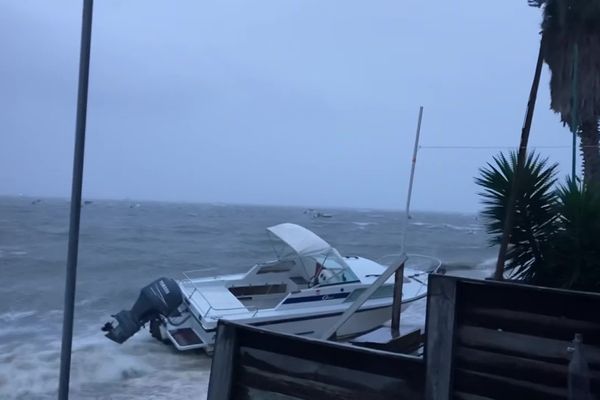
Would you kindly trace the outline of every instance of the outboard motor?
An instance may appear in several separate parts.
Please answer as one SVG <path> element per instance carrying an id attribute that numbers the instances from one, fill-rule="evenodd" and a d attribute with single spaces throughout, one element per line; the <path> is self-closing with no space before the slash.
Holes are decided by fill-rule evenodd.
<path id="1" fill-rule="evenodd" d="M 120 344 L 124 342 L 137 332 L 144 324 L 160 315 L 165 317 L 178 315 L 177 309 L 183 300 L 181 291 L 175 280 L 165 277 L 158 279 L 142 289 L 138 298 L 130 310 L 123 310 L 112 316 L 118 324 L 114 327 L 112 322 L 108 322 L 102 327 L 102 331 L 107 332 L 105 336 L 114 341 Z"/>

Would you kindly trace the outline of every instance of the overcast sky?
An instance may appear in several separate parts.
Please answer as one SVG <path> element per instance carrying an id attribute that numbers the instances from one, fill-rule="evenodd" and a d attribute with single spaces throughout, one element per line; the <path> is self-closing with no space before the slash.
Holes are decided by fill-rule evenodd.
<path id="1" fill-rule="evenodd" d="M 538 48 L 540 10 L 528 7 L 526 0 L 508 2 L 393 0 L 296 0 L 216 1 L 100 0 L 95 3 L 92 47 L 84 186 L 85 198 L 103 198 L 377 208 L 404 207 L 419 104 L 425 106 L 421 145 L 517 146 Z M 0 0 L 0 194 L 67 197 L 70 193 L 82 1 L 70 0 Z M 480 208 L 473 179 L 479 168 L 501 149 L 421 149 L 416 167 L 413 209 L 446 211 L 476 211 Z M 531 136 L 532 145 L 570 146 L 571 136 L 549 109 L 548 73 L 545 69 Z M 570 171 L 570 148 L 541 150 L 560 164 L 563 175 Z"/>

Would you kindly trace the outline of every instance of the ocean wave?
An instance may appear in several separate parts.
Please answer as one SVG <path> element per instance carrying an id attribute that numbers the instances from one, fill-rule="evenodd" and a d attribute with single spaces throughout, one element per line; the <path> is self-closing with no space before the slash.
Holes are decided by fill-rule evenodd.
<path id="1" fill-rule="evenodd" d="M 493 270 L 497 262 L 497 257 L 491 257 L 477 264 L 476 267 L 478 269 L 482 269 Z"/>
<path id="2" fill-rule="evenodd" d="M 73 398 L 82 399 L 121 399 L 154 398 L 158 399 L 205 398 L 210 371 L 210 358 L 196 353 L 189 355 L 176 352 L 170 347 L 159 343 L 142 332 L 123 345 L 114 344 L 96 331 L 74 337 L 72 357 L 70 392 Z M 54 335 L 47 338 L 43 344 L 27 342 L 0 346 L 0 393 L 3 400 L 55 398 L 59 373 L 60 343 Z M 147 397 L 149 392 L 155 397 Z"/>
<path id="3" fill-rule="evenodd" d="M 29 253 L 18 246 L 10 247 L 11 246 L 6 247 L 6 246 L 2 248 L 0 248 L 0 258 L 2 258 L 7 255 L 12 256 L 24 256 L 28 254 Z"/>
<path id="4" fill-rule="evenodd" d="M 361 229 L 363 229 L 370 225 L 377 225 L 377 223 L 375 222 L 362 222 L 354 221 L 351 223 L 357 226 Z"/>
<path id="5" fill-rule="evenodd" d="M 477 225 L 477 226 L 472 225 L 462 226 L 455 225 L 451 224 L 442 224 L 443 227 L 448 229 L 460 231 L 469 231 L 467 232 L 476 231 L 481 231 L 483 228 Z"/>
<path id="6" fill-rule="evenodd" d="M 412 222 L 409 224 L 416 226 L 432 229 L 441 229 L 459 231 L 465 232 L 473 234 L 481 231 L 484 229 L 480 225 L 476 225 L 472 224 L 461 226 L 462 225 L 457 225 L 446 223 L 439 224 L 424 222 Z"/>

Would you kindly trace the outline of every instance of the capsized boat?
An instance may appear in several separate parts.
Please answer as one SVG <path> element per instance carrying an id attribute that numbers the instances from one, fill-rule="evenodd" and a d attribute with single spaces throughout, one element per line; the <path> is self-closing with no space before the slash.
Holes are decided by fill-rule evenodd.
<path id="1" fill-rule="evenodd" d="M 255 265 L 247 273 L 220 276 L 204 277 L 198 272 L 186 272 L 181 280 L 160 278 L 144 288 L 131 310 L 124 310 L 114 315 L 114 321 L 108 322 L 102 328 L 108 338 L 122 344 L 149 321 L 151 335 L 166 343 L 171 343 L 179 350 L 203 349 L 210 353 L 214 345 L 217 323 L 222 318 L 275 331 L 306 336 L 320 337 L 388 267 L 369 259 L 356 256 L 343 256 L 324 240 L 304 227 L 288 222 L 267 228 L 277 257 L 273 260 Z M 337 337 L 351 337 L 377 328 L 391 316 L 394 282 L 392 277 L 374 292 L 337 332 Z M 413 302 L 426 296 L 427 288 L 426 272 L 405 267 L 404 273 L 402 309 L 406 309 Z"/>

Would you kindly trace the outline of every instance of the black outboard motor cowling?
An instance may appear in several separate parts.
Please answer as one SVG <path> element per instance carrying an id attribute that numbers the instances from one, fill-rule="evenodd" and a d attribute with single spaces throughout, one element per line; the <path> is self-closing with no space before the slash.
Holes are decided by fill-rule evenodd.
<path id="1" fill-rule="evenodd" d="M 101 329 L 106 332 L 106 337 L 118 343 L 123 343 L 138 331 L 144 324 L 160 315 L 165 317 L 178 315 L 177 309 L 183 300 L 181 291 L 175 280 L 163 277 L 158 279 L 142 289 L 138 298 L 131 309 L 121 311 L 112 317 L 116 319 L 117 325 L 113 326 L 112 322 L 107 322 Z"/>

